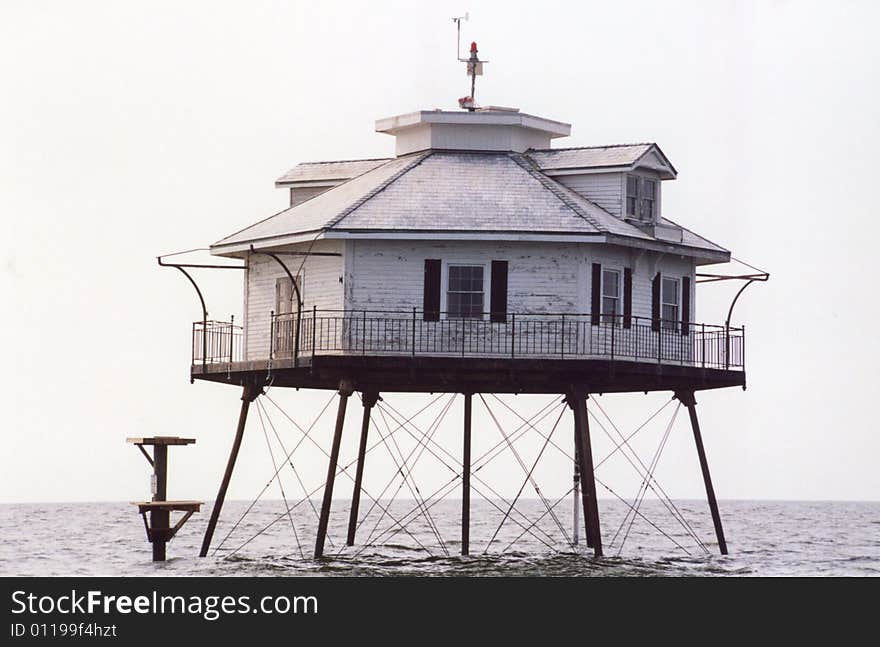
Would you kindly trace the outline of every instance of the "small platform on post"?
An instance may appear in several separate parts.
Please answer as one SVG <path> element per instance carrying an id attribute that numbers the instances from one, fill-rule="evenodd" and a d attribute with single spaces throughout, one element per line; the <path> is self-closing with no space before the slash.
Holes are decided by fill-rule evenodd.
<path id="1" fill-rule="evenodd" d="M 164 561 L 166 557 L 166 545 L 194 513 L 199 511 L 203 502 L 187 500 L 170 501 L 166 499 L 167 493 L 167 461 L 168 447 L 194 444 L 196 439 L 157 436 L 150 438 L 129 438 L 125 440 L 138 448 L 153 468 L 151 487 L 153 496 L 152 501 L 133 502 L 142 517 L 147 536 L 153 547 L 153 561 Z M 170 518 L 171 512 L 183 512 L 184 514 L 175 525 L 171 527 Z M 152 456 L 143 448 L 151 445 L 153 449 Z M 147 512 L 151 516 L 148 522 Z"/>

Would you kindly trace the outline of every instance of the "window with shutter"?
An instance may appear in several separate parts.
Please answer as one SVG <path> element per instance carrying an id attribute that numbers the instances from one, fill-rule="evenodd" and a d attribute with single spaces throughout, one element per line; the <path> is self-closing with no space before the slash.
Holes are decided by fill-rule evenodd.
<path id="1" fill-rule="evenodd" d="M 665 329 L 677 330 L 679 323 L 679 280 L 674 278 L 666 277 L 662 277 L 661 309 L 662 327 Z"/>
<path id="2" fill-rule="evenodd" d="M 480 265 L 448 265 L 447 294 L 447 316 L 454 318 L 482 318 L 484 311 L 484 267 Z"/>
<path id="3" fill-rule="evenodd" d="M 656 181 L 646 178 L 642 180 L 641 195 L 641 211 L 640 215 L 641 219 L 649 222 L 653 222 L 655 213 Z"/>
<path id="4" fill-rule="evenodd" d="M 626 214 L 633 217 L 637 216 L 638 190 L 639 178 L 636 176 L 628 175 L 626 178 Z"/>
<path id="5" fill-rule="evenodd" d="M 620 271 L 613 269 L 604 269 L 602 272 L 602 319 L 603 323 L 619 323 L 622 312 L 620 303 L 621 297 L 620 290 L 621 286 L 620 277 Z"/>

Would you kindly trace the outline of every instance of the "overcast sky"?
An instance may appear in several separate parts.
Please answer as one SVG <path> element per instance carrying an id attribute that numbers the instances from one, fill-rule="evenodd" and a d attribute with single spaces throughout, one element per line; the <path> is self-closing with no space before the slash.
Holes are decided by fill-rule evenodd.
<path id="1" fill-rule="evenodd" d="M 462 42 L 476 39 L 488 64 L 478 84 L 477 100 L 572 123 L 572 135 L 557 146 L 655 141 L 678 168 L 680 178 L 663 186 L 664 213 L 772 273 L 771 282 L 749 287 L 734 316 L 748 328 L 748 387 L 698 395 L 704 437 L 719 498 L 880 500 L 878 406 L 877 157 L 880 146 L 878 2 L 363 2 L 59 2 L 5 0 L 0 6 L 0 293 L 0 345 L 6 369 L 0 378 L 0 501 L 135 500 L 149 496 L 148 465 L 124 437 L 164 435 L 195 436 L 197 445 L 171 451 L 170 497 L 212 499 L 221 476 L 238 412 L 238 388 L 188 382 L 190 324 L 201 315 L 194 292 L 179 273 L 155 266 L 156 254 L 206 245 L 284 207 L 288 197 L 271 183 L 296 162 L 391 155 L 394 140 L 373 130 L 374 119 L 423 108 L 450 107 L 469 90 L 462 65 L 454 60 L 454 16 L 470 11 Z M 674 498 L 704 498 L 691 432 L 680 414 L 657 474 Z M 273 473 L 259 419 L 252 417 L 229 497 L 251 500 Z M 241 274 L 203 275 L 212 318 L 241 314 Z M 635 394 L 598 401 L 628 431 L 669 396 Z M 721 324 L 735 285 L 707 285 L 697 294 L 697 320 Z M 284 393 L 270 393 L 303 423 L 322 407 L 330 394 Z M 624 461 L 603 466 L 602 480 L 622 493 L 634 493 L 639 482 Z M 307 443 L 294 457 L 308 483 L 320 484 L 326 459 Z M 544 491 L 562 494 L 570 483 L 570 467 L 561 456 L 546 463 Z M 438 438 L 458 455 L 461 401 L 454 403 Z M 493 483 L 505 494 L 518 490 L 522 475 L 512 460 L 492 473 Z M 368 486 L 390 478 L 390 464 L 379 448 L 367 468 Z M 476 446 L 500 439 L 477 402 Z M 644 431 L 639 447 L 646 463 L 670 419 Z M 359 406 L 353 406 L 342 454 L 346 460 L 356 452 Z M 445 481 L 445 467 L 425 457 L 423 477 L 429 483 Z M 428 399 L 390 395 L 387 404 L 412 412 Z M 549 398 L 506 398 L 524 413 L 534 412 Z M 333 411 L 318 425 L 317 438 L 327 447 Z M 565 417 L 558 442 L 570 447 L 570 419 Z M 609 442 L 594 427 L 597 460 Z M 278 428 L 289 447 L 299 437 L 289 427 Z M 533 458 L 538 447 L 525 443 L 523 454 Z M 343 478 L 339 496 L 348 496 L 351 484 Z"/>

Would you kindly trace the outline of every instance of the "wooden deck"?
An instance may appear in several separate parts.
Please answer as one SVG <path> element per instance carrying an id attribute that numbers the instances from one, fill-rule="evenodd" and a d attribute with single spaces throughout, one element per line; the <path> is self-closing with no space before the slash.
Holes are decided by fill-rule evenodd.
<path id="1" fill-rule="evenodd" d="M 505 358 L 364 355 L 320 355 L 300 358 L 295 366 L 293 359 L 286 359 L 191 365 L 191 378 L 240 386 L 246 384 L 296 388 L 336 389 L 342 379 L 352 380 L 359 391 L 412 392 L 563 393 L 572 385 L 585 385 L 591 393 L 703 390 L 747 385 L 745 371 L 628 360 Z"/>
<path id="2" fill-rule="evenodd" d="M 157 510 L 162 510 L 172 512 L 176 511 L 183 512 L 199 512 L 203 502 L 190 500 L 179 500 L 175 501 L 153 501 L 131 502 L 132 505 L 138 506 L 138 512 L 142 514 L 146 512 Z"/>

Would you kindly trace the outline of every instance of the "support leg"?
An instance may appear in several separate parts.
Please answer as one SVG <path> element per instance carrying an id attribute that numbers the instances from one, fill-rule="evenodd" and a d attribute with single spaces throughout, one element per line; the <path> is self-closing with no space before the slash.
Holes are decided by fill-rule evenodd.
<path id="1" fill-rule="evenodd" d="M 471 457 L 472 399 L 472 394 L 465 392 L 464 397 L 463 453 L 462 458 L 463 469 L 462 478 L 462 520 L 461 555 L 469 555 L 470 497 Z"/>
<path id="2" fill-rule="evenodd" d="M 581 462 L 583 437 L 582 426 L 574 402 L 570 395 L 568 404 L 572 407 L 574 414 L 575 452 L 575 458 L 577 462 L 576 469 L 579 481 L 580 502 L 582 507 L 584 520 L 586 545 L 590 548 L 594 548 L 593 539 L 591 532 L 591 527 L 589 522 L 590 516 L 589 490 L 586 484 L 586 472 L 581 469 Z"/>
<path id="3" fill-rule="evenodd" d="M 347 540 L 347 546 L 354 546 L 357 525 L 364 464 L 372 408 L 376 403 L 379 397 L 377 392 L 363 392 L 363 414 L 355 480 L 352 498 Z"/>
<path id="4" fill-rule="evenodd" d="M 260 389 L 254 385 L 248 383 L 243 389 L 241 410 L 234 440 L 230 453 L 224 475 L 215 501 L 210 519 L 204 537 L 199 557 L 207 556 L 213 535 L 225 498 L 228 487 L 241 445 L 250 403 L 260 394 Z"/>
<path id="5" fill-rule="evenodd" d="M 167 467 L 168 445 L 158 444 L 153 446 L 153 461 L 154 473 L 156 484 L 152 499 L 154 501 L 165 501 L 167 498 Z"/>
<path id="6" fill-rule="evenodd" d="M 676 393 L 676 397 L 687 407 L 694 436 L 708 501 L 721 555 L 727 555 L 728 551 L 716 498 L 709 470 L 695 407 L 696 403 L 693 391 Z"/>
<path id="7" fill-rule="evenodd" d="M 152 561 L 166 561 L 166 544 L 165 535 L 170 525 L 170 513 L 166 510 L 154 510 L 149 513 L 153 536 L 152 547 Z M 167 497 L 167 463 L 168 449 L 167 445 L 156 444 L 153 448 L 153 461 L 155 484 L 155 491 L 152 497 L 152 501 L 165 501 Z"/>
<path id="8" fill-rule="evenodd" d="M 569 403 L 573 410 L 575 422 L 577 453 L 580 459 L 579 467 L 585 522 L 585 532 L 588 546 L 593 548 L 595 557 L 601 557 L 603 553 L 600 529 L 599 515 L 593 469 L 593 462 L 586 405 L 586 393 L 582 391 L 573 391 L 569 396 Z"/>
<path id="9" fill-rule="evenodd" d="M 577 440 L 577 429 L 575 432 L 575 455 L 573 477 L 573 514 L 572 537 L 572 542 L 574 546 L 579 546 L 579 529 L 580 521 L 579 517 L 580 497 L 580 485 L 579 454 L 577 450 L 578 441 Z"/>
<path id="10" fill-rule="evenodd" d="M 329 461 L 327 478 L 325 484 L 314 555 L 316 559 L 322 557 L 329 519 L 335 477 L 347 404 L 348 399 L 353 391 L 351 383 L 344 379 L 339 385 L 339 401 L 337 417 L 332 446 Z"/>
<path id="11" fill-rule="evenodd" d="M 170 512 L 167 510 L 152 510 L 150 513 L 150 520 L 152 537 L 152 561 L 166 561 L 166 547 L 170 526 Z"/>

